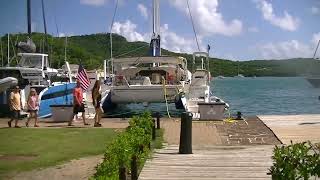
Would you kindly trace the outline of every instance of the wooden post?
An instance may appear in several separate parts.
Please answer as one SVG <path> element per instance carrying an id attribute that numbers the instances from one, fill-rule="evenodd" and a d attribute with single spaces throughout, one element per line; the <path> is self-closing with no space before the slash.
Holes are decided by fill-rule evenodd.
<path id="1" fill-rule="evenodd" d="M 153 119 L 152 133 L 152 140 L 155 140 L 156 138 L 156 131 L 155 124 L 155 120 Z"/>
<path id="2" fill-rule="evenodd" d="M 157 125 L 157 129 L 160 129 L 160 113 L 158 112 L 156 113 Z"/>
<path id="3" fill-rule="evenodd" d="M 179 153 L 182 154 L 192 154 L 192 114 L 189 112 L 185 112 L 181 114 L 181 123 L 180 138 Z"/>
<path id="4" fill-rule="evenodd" d="M 137 159 L 136 155 L 133 155 L 131 161 L 131 180 L 138 180 L 138 176 L 137 163 Z"/>
<path id="5" fill-rule="evenodd" d="M 126 180 L 126 168 L 122 165 L 120 165 L 119 170 L 119 180 Z"/>

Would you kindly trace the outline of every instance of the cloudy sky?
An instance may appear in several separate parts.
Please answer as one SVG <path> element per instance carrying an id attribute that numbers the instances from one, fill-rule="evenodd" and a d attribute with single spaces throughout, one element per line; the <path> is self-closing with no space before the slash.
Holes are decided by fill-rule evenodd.
<path id="1" fill-rule="evenodd" d="M 312 57 L 315 48 L 320 36 L 320 0 L 194 0 L 189 0 L 190 6 L 199 40 L 201 50 L 205 50 L 208 43 L 211 47 L 211 56 L 236 60 L 267 59 L 277 59 L 299 57 Z M 113 12 L 116 0 L 45 0 L 45 4 L 48 28 L 49 33 L 55 36 L 73 35 L 90 34 L 104 32 L 109 32 Z M 192 52 L 197 50 L 191 23 L 187 9 L 186 0 L 160 0 L 161 12 L 161 29 L 162 47 L 177 52 Z M 144 41 L 149 42 L 152 28 L 152 0 L 119 0 L 119 5 L 114 24 L 113 32 L 123 35 L 130 41 Z M 0 36 L 7 33 L 26 32 L 26 0 L 0 0 Z M 41 8 L 41 0 L 32 0 L 32 23 L 33 31 L 43 32 Z"/>

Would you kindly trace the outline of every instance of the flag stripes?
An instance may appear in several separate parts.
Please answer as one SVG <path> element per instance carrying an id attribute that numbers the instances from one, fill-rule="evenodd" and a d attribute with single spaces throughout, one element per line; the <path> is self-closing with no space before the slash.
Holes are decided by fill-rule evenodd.
<path id="1" fill-rule="evenodd" d="M 79 65 L 78 73 L 77 76 L 77 80 L 79 80 L 81 85 L 81 87 L 84 91 L 88 89 L 90 85 L 90 81 L 87 74 L 85 69 L 84 69 L 82 65 Z"/>

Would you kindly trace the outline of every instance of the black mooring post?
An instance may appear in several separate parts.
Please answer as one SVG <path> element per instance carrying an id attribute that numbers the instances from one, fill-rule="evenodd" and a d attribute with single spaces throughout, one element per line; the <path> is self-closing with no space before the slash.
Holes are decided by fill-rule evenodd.
<path id="1" fill-rule="evenodd" d="M 122 165 L 120 165 L 119 170 L 119 180 L 126 180 L 126 168 Z"/>
<path id="2" fill-rule="evenodd" d="M 156 138 L 156 131 L 155 124 L 155 120 L 153 119 L 152 133 L 152 140 L 155 140 Z"/>
<path id="3" fill-rule="evenodd" d="M 137 157 L 134 155 L 133 154 L 131 161 L 131 180 L 138 180 L 138 176 L 137 165 Z"/>
<path id="4" fill-rule="evenodd" d="M 157 129 L 160 129 L 160 113 L 158 112 L 156 113 L 157 125 Z"/>
<path id="5" fill-rule="evenodd" d="M 180 138 L 179 153 L 182 154 L 192 154 L 192 113 L 188 112 L 183 112 L 181 115 L 181 125 Z"/>

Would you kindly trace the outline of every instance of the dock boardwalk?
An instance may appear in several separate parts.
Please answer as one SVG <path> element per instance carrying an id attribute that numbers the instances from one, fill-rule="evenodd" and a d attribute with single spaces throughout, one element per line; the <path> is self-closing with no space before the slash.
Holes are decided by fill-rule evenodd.
<path id="1" fill-rule="evenodd" d="M 177 154 L 179 147 L 176 145 L 170 145 L 165 148 L 158 150 L 154 154 L 153 158 L 147 161 L 139 177 L 140 180 L 176 180 L 180 179 L 191 180 L 204 180 L 219 179 L 223 180 L 244 179 L 271 179 L 271 175 L 267 175 L 268 170 L 272 164 L 272 158 L 271 160 L 273 145 L 241 146 L 213 146 L 199 149 L 193 148 L 193 154 Z"/>
<path id="2" fill-rule="evenodd" d="M 210 180 L 214 179 L 229 180 L 241 179 L 245 180 L 250 179 L 272 179 L 267 173 L 272 165 L 272 160 L 271 158 L 274 146 L 280 144 L 279 140 L 275 136 L 272 132 L 261 120 L 256 117 L 248 117 L 245 121 L 241 120 L 232 123 L 220 121 L 194 121 L 192 124 L 192 136 L 193 154 L 178 154 L 179 145 L 180 124 L 180 120 L 162 120 L 162 128 L 164 128 L 164 137 L 168 145 L 163 149 L 158 150 L 154 153 L 152 158 L 147 161 L 138 179 L 145 180 L 175 180 L 179 179 L 192 180 Z"/>
<path id="3" fill-rule="evenodd" d="M 273 132 L 279 139 L 282 143 L 286 144 L 290 144 L 291 139 L 295 143 L 301 142 L 309 140 L 314 143 L 320 143 L 320 114 L 304 114 L 302 115 L 260 115 L 258 116 Z"/>

